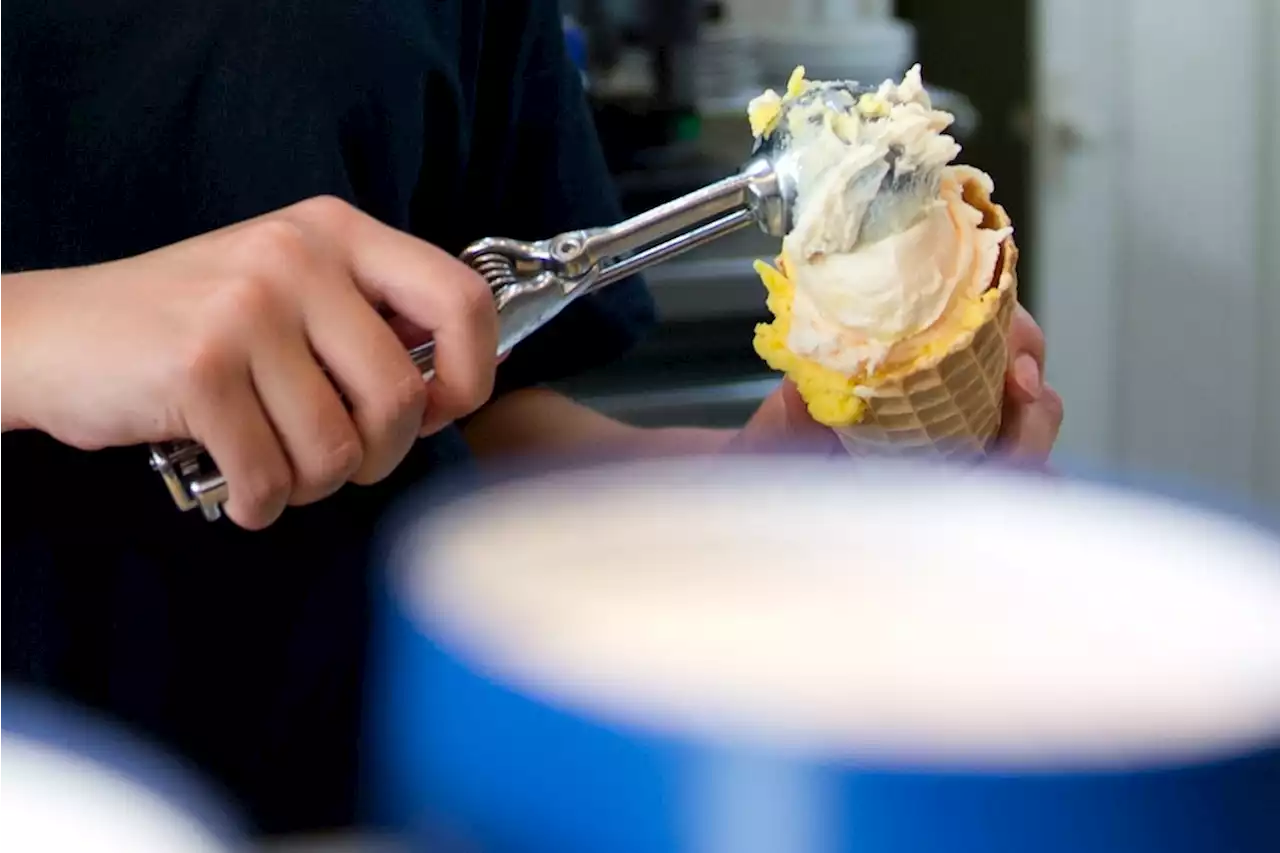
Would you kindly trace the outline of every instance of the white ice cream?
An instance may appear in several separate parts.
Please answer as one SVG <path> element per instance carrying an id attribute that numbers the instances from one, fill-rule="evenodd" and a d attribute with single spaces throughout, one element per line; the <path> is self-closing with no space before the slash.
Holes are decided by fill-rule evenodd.
<path id="1" fill-rule="evenodd" d="M 872 371 L 887 358 L 895 346 L 936 324 L 966 285 L 984 289 L 997 261 L 1000 243 L 1009 231 L 981 230 L 982 214 L 965 203 L 949 165 L 961 148 L 945 131 L 954 117 L 932 108 L 916 65 L 898 85 L 890 81 L 855 102 L 849 94 L 847 111 L 833 109 L 822 99 L 793 107 L 783 115 L 800 159 L 796 223 L 782 248 L 796 289 L 788 347 L 797 354 L 849 375 Z"/>

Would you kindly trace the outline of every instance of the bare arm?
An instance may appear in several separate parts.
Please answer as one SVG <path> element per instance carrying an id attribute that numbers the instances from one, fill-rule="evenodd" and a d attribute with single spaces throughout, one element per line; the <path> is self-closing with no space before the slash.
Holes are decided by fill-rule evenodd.
<path id="1" fill-rule="evenodd" d="M 31 300 L 26 298 L 32 286 L 37 284 L 42 273 L 9 273 L 0 278 L 0 365 L 3 375 L 0 385 L 4 389 L 5 401 L 0 413 L 3 432 L 31 428 L 25 413 L 27 407 L 24 389 L 28 386 L 26 361 L 18 356 L 24 345 L 24 334 L 32 325 L 29 313 Z"/>
<path id="2" fill-rule="evenodd" d="M 725 448 L 734 436 L 733 431 L 691 427 L 647 429 L 624 424 L 548 389 L 530 388 L 508 394 L 494 401 L 474 416 L 466 426 L 465 438 L 478 457 L 491 459 L 506 456 L 556 456 L 572 454 L 587 449 L 608 456 L 668 456 L 717 452 Z"/>

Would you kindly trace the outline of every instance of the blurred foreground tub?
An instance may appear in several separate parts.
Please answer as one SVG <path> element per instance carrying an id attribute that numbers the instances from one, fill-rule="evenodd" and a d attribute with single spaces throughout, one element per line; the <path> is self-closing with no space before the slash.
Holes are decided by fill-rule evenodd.
<path id="1" fill-rule="evenodd" d="M 1082 482 L 787 458 L 640 464 L 508 482 L 408 518 L 394 539 L 376 643 L 366 794 L 374 821 L 404 831 L 416 849 L 507 853 L 776 853 L 980 851 L 1280 851 L 1280 541 L 1258 528 L 1167 501 Z"/>
<path id="2" fill-rule="evenodd" d="M 242 850 L 246 842 L 239 824 L 203 783 L 169 756 L 85 712 L 11 685 L 3 686 L 3 733 L 0 757 L 0 850 L 33 853 L 225 853 Z"/>

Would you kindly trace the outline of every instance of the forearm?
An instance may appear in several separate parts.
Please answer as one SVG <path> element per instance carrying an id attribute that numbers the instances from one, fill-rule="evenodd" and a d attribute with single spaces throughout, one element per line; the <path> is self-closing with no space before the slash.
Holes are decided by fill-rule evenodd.
<path id="1" fill-rule="evenodd" d="M 0 366 L 4 399 L 0 420 L 4 431 L 31 428 L 27 414 L 28 389 L 38 385 L 39 377 L 31 377 L 31 339 L 38 336 L 32 329 L 41 318 L 34 310 L 32 295 L 42 292 L 47 293 L 69 275 L 70 271 L 11 273 L 0 276 Z"/>
<path id="2" fill-rule="evenodd" d="M 463 432 L 474 453 L 481 458 L 500 458 L 506 456 L 567 456 L 588 453 L 603 456 L 649 457 L 693 455 L 720 452 L 734 435 L 731 431 L 696 427 L 644 428 L 624 424 L 548 389 L 534 388 L 511 393 L 492 402 L 473 417 Z"/>

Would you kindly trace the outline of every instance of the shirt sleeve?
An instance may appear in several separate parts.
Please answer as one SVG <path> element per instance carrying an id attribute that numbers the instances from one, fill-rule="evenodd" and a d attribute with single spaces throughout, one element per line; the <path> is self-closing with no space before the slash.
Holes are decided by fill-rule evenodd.
<path id="1" fill-rule="evenodd" d="M 621 218 L 621 210 L 592 120 L 579 72 L 568 55 L 556 1 L 529 0 L 490 4 L 496 11 L 486 29 L 477 86 L 469 171 L 474 192 L 471 206 L 481 203 L 486 209 L 474 211 L 489 227 L 484 233 L 534 241 L 572 229 L 613 224 Z M 612 361 L 627 352 L 655 322 L 654 305 L 641 279 L 635 276 L 575 302 L 547 326 L 520 344 L 500 367 L 496 394 L 569 376 Z"/>

